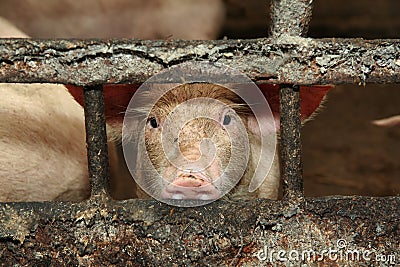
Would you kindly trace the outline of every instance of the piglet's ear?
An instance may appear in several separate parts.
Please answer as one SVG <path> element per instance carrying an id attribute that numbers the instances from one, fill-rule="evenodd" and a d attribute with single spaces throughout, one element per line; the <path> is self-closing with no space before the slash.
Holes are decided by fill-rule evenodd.
<path id="1" fill-rule="evenodd" d="M 131 99 L 138 88 L 139 88 L 140 84 L 108 84 L 103 86 L 104 94 L 105 106 L 105 110 L 107 123 L 111 124 L 122 124 L 126 109 Z M 78 86 L 70 85 L 66 85 L 67 88 L 76 101 L 83 106 L 83 88 Z"/>
<path id="2" fill-rule="evenodd" d="M 330 85 L 322 86 L 300 86 L 300 99 L 301 121 L 303 122 L 307 121 L 310 117 L 318 108 L 324 100 L 325 97 L 329 90 L 334 87 Z M 258 84 L 258 86 L 266 98 L 269 104 L 275 120 L 275 124 L 278 132 L 279 130 L 280 120 L 279 91 L 279 85 L 271 84 Z"/>

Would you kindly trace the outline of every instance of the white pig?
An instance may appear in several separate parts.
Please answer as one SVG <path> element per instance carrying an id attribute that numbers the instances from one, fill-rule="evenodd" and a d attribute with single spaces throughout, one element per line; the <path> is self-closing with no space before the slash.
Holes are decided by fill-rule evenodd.
<path id="1" fill-rule="evenodd" d="M 48 84 L 4 84 L 0 85 L 0 181 L 0 201 L 31 201 L 54 200 L 83 200 L 89 196 L 89 186 L 85 140 L 85 133 L 82 107 L 75 102 L 64 86 Z"/>
<path id="2" fill-rule="evenodd" d="M 215 39 L 219 33 L 225 17 L 225 8 L 222 0 L 100 0 L 87 0 L 83 1 L 69 0 L 26 0 L 22 1 L 8 0 L 1 0 L 0 5 L 0 15 L 7 19 L 31 36 L 45 38 L 65 37 L 84 38 L 130 38 L 153 39 L 164 39 L 170 37 L 177 39 Z"/>
<path id="3" fill-rule="evenodd" d="M 52 84 L 14 84 L 0 83 L 0 90 L 0 198 L 0 202 L 13 201 L 71 200 L 83 200 L 89 196 L 89 186 L 85 140 L 84 118 L 83 109 L 71 96 L 64 86 Z M 0 37 L 15 37 L 26 38 L 27 36 L 5 20 L 0 17 Z"/>

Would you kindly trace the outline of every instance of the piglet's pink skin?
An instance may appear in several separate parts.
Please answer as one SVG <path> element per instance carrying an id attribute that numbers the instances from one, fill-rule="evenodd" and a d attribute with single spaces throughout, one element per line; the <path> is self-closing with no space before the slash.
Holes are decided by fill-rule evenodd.
<path id="1" fill-rule="evenodd" d="M 85 133 L 83 109 L 71 96 L 64 86 L 51 84 L 16 84 L 0 83 L 0 185 L 0 202 L 17 201 L 82 200 L 88 198 L 90 193 L 87 166 L 87 160 L 85 142 Z M 0 37 L 11 37 L 28 38 L 25 34 L 0 17 Z"/>
<path id="2" fill-rule="evenodd" d="M 1 95 L 0 102 L 0 202 L 13 201 L 83 200 L 89 197 L 89 184 L 85 143 L 84 117 L 82 107 L 75 102 L 64 86 L 47 84 L 0 84 Z"/>
<path id="3" fill-rule="evenodd" d="M 0 4 L 0 15 L 23 30 L 32 37 L 39 38 L 129 38 L 152 39 L 164 39 L 171 37 L 178 39 L 216 39 L 223 24 L 225 16 L 225 5 L 223 0 L 139 0 L 88 0 L 83 1 L 69 0 L 28 0 L 24 1 L 2 0 Z"/>
<path id="4" fill-rule="evenodd" d="M 140 86 L 140 84 L 107 84 L 103 86 L 104 91 L 106 118 L 109 124 L 121 125 L 122 124 L 125 112 L 131 98 Z M 301 110 L 301 120 L 304 122 L 308 120 L 320 106 L 323 102 L 327 94 L 334 86 L 325 85 L 321 86 L 300 86 Z M 269 104 L 274 116 L 279 117 L 279 85 L 271 84 L 258 84 L 259 89 L 261 90 Z M 76 101 L 83 106 L 83 90 L 81 87 L 72 85 L 66 85 L 69 91 Z"/>

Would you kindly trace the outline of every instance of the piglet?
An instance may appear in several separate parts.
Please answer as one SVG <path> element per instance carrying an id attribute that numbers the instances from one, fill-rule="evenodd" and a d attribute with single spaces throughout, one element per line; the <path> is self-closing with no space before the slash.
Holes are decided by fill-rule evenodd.
<path id="1" fill-rule="evenodd" d="M 263 178 L 264 182 L 260 188 L 252 192 L 248 191 L 249 185 L 260 162 L 261 146 L 261 133 L 254 114 L 246 102 L 233 91 L 222 86 L 208 83 L 191 83 L 178 86 L 164 94 L 160 99 L 153 99 L 158 96 L 155 88 L 141 97 L 144 105 L 151 105 L 145 110 L 150 110 L 149 114 L 142 117 L 139 124 L 129 124 L 130 120 L 139 118 L 144 106 L 136 106 L 133 111 L 128 110 L 125 119 L 123 135 L 123 141 L 124 145 L 139 131 L 139 135 L 144 128 L 143 140 L 138 140 L 139 147 L 137 151 L 136 169 L 134 173 L 136 181 L 147 193 L 156 198 L 165 201 L 178 199 L 211 201 L 223 197 L 234 200 L 238 199 L 259 197 L 275 199 L 278 195 L 279 179 L 279 166 L 275 156 L 276 146 L 275 128 L 267 133 L 265 147 L 269 147 L 268 158 L 264 159 L 268 165 Z M 129 161 L 131 151 L 124 146 L 126 160 Z M 274 119 L 271 113 L 270 124 L 266 127 L 273 127 Z M 146 197 L 145 192 L 139 191 L 138 197 Z M 148 155 L 149 161 L 145 161 Z"/>
<path id="2" fill-rule="evenodd" d="M 124 136 L 120 133 L 126 107 L 140 85 L 105 85 L 106 117 L 113 126 L 119 129 L 119 138 L 125 143 L 136 138 L 144 130 L 144 139 L 136 142 L 143 147 L 136 150 L 137 154 L 131 157 L 126 152 L 127 161 L 136 161 L 130 168 L 135 179 L 140 184 L 135 194 L 140 198 L 147 198 L 151 196 L 166 202 L 177 199 L 212 201 L 221 197 L 234 200 L 240 199 L 263 198 L 277 199 L 278 195 L 279 181 L 279 159 L 276 147 L 272 146 L 267 152 L 267 157 L 260 157 L 262 136 L 259 127 L 255 127 L 255 118 L 248 104 L 230 90 L 214 84 L 200 83 L 192 83 L 180 85 L 157 99 L 156 91 L 150 90 L 144 99 L 143 106 L 137 106 L 134 112 L 127 110 L 125 117 L 138 119 L 138 123 L 124 129 Z M 320 105 L 331 86 L 316 86 L 312 87 L 301 87 L 300 94 L 301 100 L 301 119 L 305 123 Z M 259 87 L 271 107 L 275 127 L 267 130 L 267 139 L 273 143 L 274 134 L 279 133 L 279 85 L 260 84 Z M 268 158 L 272 159 L 262 178 L 263 182 L 254 192 L 248 189 L 258 164 L 265 164 Z M 81 88 L 68 85 L 67 87 L 78 102 L 83 103 Z M 227 169 L 228 163 L 235 155 L 237 160 L 233 162 L 234 168 Z M 239 149 L 235 151 L 231 150 L 232 142 L 238 144 Z M 140 114 L 142 109 L 150 110 L 150 114 Z M 229 178 L 239 176 L 240 181 Z M 245 152 L 246 148 L 250 152 L 247 158 Z M 247 142 L 248 147 L 239 146 Z M 243 131 L 248 139 L 243 138 Z M 146 108 L 146 103 L 152 106 Z"/>

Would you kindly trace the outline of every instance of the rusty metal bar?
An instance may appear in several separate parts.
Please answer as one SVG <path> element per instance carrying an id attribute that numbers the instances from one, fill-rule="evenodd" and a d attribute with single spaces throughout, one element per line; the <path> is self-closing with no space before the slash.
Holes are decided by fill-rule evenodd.
<path id="1" fill-rule="evenodd" d="M 400 83 L 400 40 L 327 39 L 313 39 L 283 35 L 273 39 L 198 41 L 169 41 L 113 40 L 29 40 L 0 39 L 0 82 L 45 82 L 84 85 L 108 83 L 141 83 L 161 70 L 173 65 L 192 60 L 207 60 L 226 64 L 243 72 L 255 81 L 282 84 L 332 84 L 355 83 L 359 84 L 370 83 Z"/>
<path id="2" fill-rule="evenodd" d="M 160 266 L 260 266 L 277 266 L 269 262 L 269 258 L 259 259 L 257 255 L 266 248 L 269 253 L 273 253 L 273 260 L 279 266 L 298 266 L 300 262 L 305 266 L 395 266 L 400 263 L 400 235 L 399 218 L 400 197 L 384 198 L 352 197 L 340 198 L 310 199 L 306 202 L 300 202 L 295 205 L 285 201 L 254 200 L 243 202 L 214 202 L 209 205 L 195 208 L 181 208 L 173 207 L 154 201 L 140 201 L 132 200 L 120 202 L 109 200 L 96 203 L 90 201 L 81 203 L 14 203 L 10 204 L 0 203 L 0 263 L 5 266 Z M 317 254 L 318 258 L 280 262 L 277 258 L 278 250 L 303 252 L 313 249 Z M 352 260 L 340 259 L 340 254 L 345 255 L 346 250 L 371 251 L 367 259 Z M 331 259 L 327 253 L 320 259 L 323 250 L 336 250 L 339 239 L 345 241 L 347 246 L 331 254 L 337 258 Z M 388 256 L 393 255 L 390 259 L 380 262 L 375 258 L 375 254 Z"/>
<path id="3" fill-rule="evenodd" d="M 85 118 L 86 136 L 88 159 L 88 166 L 91 188 L 91 198 L 104 197 L 108 197 L 109 179 L 109 167 L 106 128 L 103 89 L 101 85 L 96 86 L 88 86 L 84 88 L 84 108 Z"/>
<path id="4" fill-rule="evenodd" d="M 283 188 L 284 199 L 300 200 L 304 197 L 303 186 L 301 151 L 301 145 L 300 130 L 301 126 L 300 113 L 300 105 L 299 86 L 292 86 L 282 85 L 280 89 L 280 124 L 281 164 Z"/>
<path id="5" fill-rule="evenodd" d="M 311 19 L 312 11 L 312 4 L 313 0 L 273 0 L 271 6 L 271 16 L 272 24 L 271 33 L 273 37 L 278 37 L 282 35 L 297 36 L 305 36 L 308 30 L 308 26 Z"/>
<path id="6" fill-rule="evenodd" d="M 300 95 L 299 86 L 280 85 L 280 110 L 281 164 L 283 188 L 283 198 L 298 201 L 303 200 L 304 195 L 303 186 L 301 151 L 301 143 L 300 130 L 301 126 L 300 113 Z M 271 6 L 271 16 L 272 22 L 271 35 L 278 41 L 283 38 L 305 36 L 307 32 L 312 13 L 312 0 L 273 0 Z"/>

